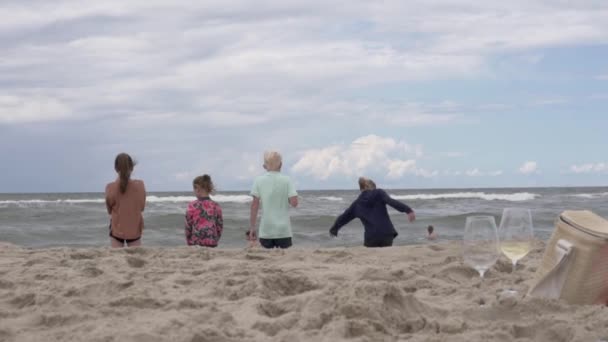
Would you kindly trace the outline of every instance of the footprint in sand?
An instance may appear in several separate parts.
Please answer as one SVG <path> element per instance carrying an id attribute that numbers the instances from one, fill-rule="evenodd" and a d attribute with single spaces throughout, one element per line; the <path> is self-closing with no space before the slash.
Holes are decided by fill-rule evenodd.
<path id="1" fill-rule="evenodd" d="M 262 286 L 265 297 L 272 298 L 296 295 L 317 289 L 320 287 L 307 277 L 302 275 L 285 275 L 287 274 L 277 275 L 272 275 L 262 277 Z"/>
<path id="2" fill-rule="evenodd" d="M 0 289 L 12 289 L 14 288 L 14 284 L 12 282 L 0 279 Z"/>
<path id="3" fill-rule="evenodd" d="M 74 253 L 70 255 L 70 258 L 73 260 L 87 260 L 94 259 L 95 257 L 94 255 L 85 253 Z"/>
<path id="4" fill-rule="evenodd" d="M 32 306 L 36 304 L 36 296 L 33 292 L 28 294 L 22 295 L 17 297 L 10 301 L 10 305 L 11 304 L 20 309 L 28 306 Z"/>
<path id="5" fill-rule="evenodd" d="M 277 303 L 270 301 L 266 301 L 261 303 L 257 305 L 257 310 L 260 315 L 271 318 L 276 318 L 282 316 L 287 313 L 291 311 L 290 306 L 285 303 Z"/>
<path id="6" fill-rule="evenodd" d="M 428 249 L 430 249 L 437 252 L 442 251 L 446 250 L 445 249 L 445 248 L 438 245 L 430 245 L 429 244 Z"/>
<path id="7" fill-rule="evenodd" d="M 457 266 L 451 266 L 443 269 L 437 276 L 442 279 L 448 279 L 460 283 L 469 281 L 471 279 L 478 277 L 478 273 L 474 269 L 464 266 L 461 265 Z"/>
<path id="8" fill-rule="evenodd" d="M 82 273 L 87 277 L 93 278 L 102 275 L 104 272 L 101 270 L 95 267 L 88 267 L 84 269 L 83 269 Z"/>
<path id="9" fill-rule="evenodd" d="M 145 265 L 146 261 L 140 258 L 128 256 L 127 258 L 126 256 L 126 260 L 128 264 L 128 265 L 134 268 L 141 268 Z"/>

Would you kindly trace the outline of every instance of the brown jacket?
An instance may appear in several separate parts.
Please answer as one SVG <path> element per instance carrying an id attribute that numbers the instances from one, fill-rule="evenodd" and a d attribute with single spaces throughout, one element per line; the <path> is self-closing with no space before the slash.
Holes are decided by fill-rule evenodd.
<path id="1" fill-rule="evenodd" d="M 114 237 L 125 239 L 136 239 L 141 237 L 144 225 L 142 213 L 144 210 L 146 199 L 146 193 L 143 181 L 139 180 L 129 180 L 125 194 L 120 193 L 120 181 L 116 180 L 106 186 L 105 195 L 106 193 L 106 205 L 108 213 L 111 215 L 111 232 Z"/>

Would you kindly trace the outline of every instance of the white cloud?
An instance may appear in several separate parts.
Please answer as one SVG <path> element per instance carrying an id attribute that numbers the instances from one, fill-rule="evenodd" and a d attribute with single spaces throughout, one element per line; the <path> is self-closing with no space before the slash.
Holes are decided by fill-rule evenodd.
<path id="1" fill-rule="evenodd" d="M 518 169 L 519 173 L 526 175 L 537 173 L 539 173 L 538 166 L 537 162 L 533 161 L 527 161 Z"/>
<path id="2" fill-rule="evenodd" d="M 406 157 L 409 156 L 414 157 L 422 155 L 421 146 L 411 145 L 394 139 L 372 135 L 368 135 L 357 139 L 347 145 L 339 144 L 323 148 L 304 151 L 301 157 L 291 169 L 297 173 L 312 176 L 317 179 L 325 180 L 331 177 L 341 175 L 350 176 L 375 174 L 393 179 L 402 177 L 406 175 L 413 175 L 425 177 L 433 177 L 437 175 L 438 171 L 429 171 L 418 167 L 416 159 Z"/>
<path id="3" fill-rule="evenodd" d="M 596 79 L 601 80 L 608 80 L 608 74 L 604 74 L 596 76 Z"/>
<path id="4" fill-rule="evenodd" d="M 0 30 L 5 44 L 0 62 L 0 73 L 11 91 L 28 102 L 36 102 L 36 96 L 55 100 L 79 113 L 97 112 L 104 115 L 144 113 L 155 115 L 174 111 L 181 113 L 230 113 L 232 119 L 220 121 L 218 125 L 248 121 L 276 121 L 305 112 L 318 116 L 342 114 L 350 117 L 358 115 L 374 116 L 391 125 L 412 126 L 444 124 L 460 120 L 466 109 L 407 103 L 407 99 L 392 105 L 373 99 L 352 102 L 347 89 L 359 89 L 385 83 L 418 80 L 466 79 L 491 72 L 487 61 L 499 53 L 520 54 L 520 59 L 536 63 L 542 56 L 534 49 L 585 43 L 606 43 L 608 39 L 606 12 L 591 5 L 521 0 L 507 3 L 496 1 L 473 3 L 462 0 L 444 0 L 432 3 L 388 1 L 381 4 L 365 1 L 340 1 L 329 9 L 324 1 L 288 2 L 273 0 L 252 8 L 247 1 L 231 1 L 229 7 L 222 1 L 109 1 L 85 5 L 77 1 L 60 0 L 51 2 L 5 1 L 0 7 Z M 40 116 L 30 116 L 29 121 L 36 121 Z M 71 117 L 55 115 L 56 119 Z"/>
<path id="5" fill-rule="evenodd" d="M 475 169 L 468 170 L 464 173 L 468 176 L 471 177 L 483 176 L 485 174 L 478 169 L 479 168 L 473 168 Z"/>
<path id="6" fill-rule="evenodd" d="M 571 173 L 580 174 L 599 173 L 603 173 L 608 172 L 608 163 L 605 163 L 602 162 L 598 163 L 590 163 L 578 165 L 573 165 L 569 168 Z"/>
<path id="7" fill-rule="evenodd" d="M 0 95 L 0 123 L 21 123 L 41 121 L 51 121 L 70 117 L 71 111 L 69 107 L 57 99 L 36 95 L 29 97 L 12 96 Z"/>
<path id="8" fill-rule="evenodd" d="M 479 168 L 474 168 L 464 172 L 465 175 L 471 177 L 486 177 L 484 176 L 495 177 L 500 176 L 504 173 L 503 172 L 502 170 L 498 170 L 486 172 L 479 170 Z M 460 172 L 456 172 L 458 173 L 453 173 L 453 175 L 458 175 L 463 174 Z"/>
<path id="9" fill-rule="evenodd" d="M 386 121 L 391 124 L 403 126 L 414 126 L 431 125 L 442 124 L 452 122 L 459 118 L 459 115 L 451 114 L 415 114 L 413 115 L 399 115 L 386 117 Z"/>
<path id="10" fill-rule="evenodd" d="M 189 181 L 193 179 L 197 174 L 195 172 L 187 171 L 180 171 L 182 172 L 178 172 L 173 175 L 174 180 L 182 182 Z"/>
<path id="11" fill-rule="evenodd" d="M 445 152 L 440 155 L 450 158 L 461 158 L 467 155 L 463 152 L 451 151 L 453 152 Z"/>

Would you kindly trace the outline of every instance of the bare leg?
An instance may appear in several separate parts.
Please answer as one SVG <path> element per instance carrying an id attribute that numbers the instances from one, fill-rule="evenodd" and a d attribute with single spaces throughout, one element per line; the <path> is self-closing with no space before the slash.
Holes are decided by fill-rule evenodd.
<path id="1" fill-rule="evenodd" d="M 127 243 L 127 246 L 130 247 L 134 247 L 141 246 L 141 239 L 137 239 L 139 240 L 129 243 Z"/>
<path id="2" fill-rule="evenodd" d="M 123 244 L 115 239 L 111 237 L 110 236 L 111 243 L 111 247 L 114 248 L 119 248 L 123 247 Z"/>

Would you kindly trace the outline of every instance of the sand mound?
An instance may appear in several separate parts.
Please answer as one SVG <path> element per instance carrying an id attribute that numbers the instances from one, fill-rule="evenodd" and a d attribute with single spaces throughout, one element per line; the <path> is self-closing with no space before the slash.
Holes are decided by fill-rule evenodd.
<path id="1" fill-rule="evenodd" d="M 500 260 L 481 283 L 477 272 L 462 264 L 458 243 L 376 249 L 350 248 L 275 251 L 257 250 L 211 250 L 199 248 L 72 249 L 66 248 L 30 250 L 7 244 L 0 244 L 0 341 L 342 341 L 558 341 L 596 341 L 608 338 L 608 309 L 600 306 L 571 306 L 561 302 L 505 296 L 502 290 L 514 287 L 521 295 L 527 291 L 540 256 L 540 247 L 524 260 L 514 275 L 507 260 Z"/>

